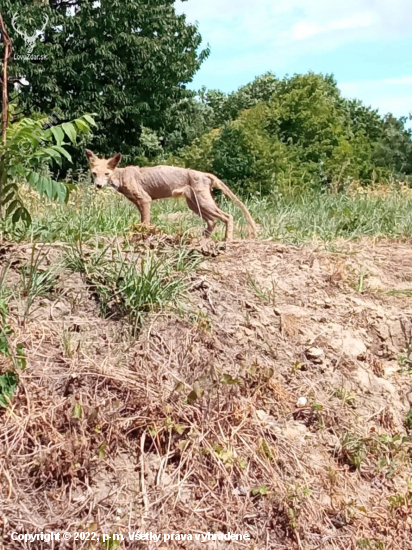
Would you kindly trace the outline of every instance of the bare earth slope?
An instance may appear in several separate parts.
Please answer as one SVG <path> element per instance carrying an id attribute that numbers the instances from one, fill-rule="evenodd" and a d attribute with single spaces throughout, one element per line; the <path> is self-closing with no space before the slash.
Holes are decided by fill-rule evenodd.
<path id="1" fill-rule="evenodd" d="M 0 411 L 0 548 L 105 548 L 95 541 L 13 543 L 9 534 L 55 531 L 121 533 L 126 537 L 120 548 L 216 548 L 231 547 L 257 549 L 412 549 L 411 443 L 412 369 L 412 243 L 378 242 L 336 243 L 334 253 L 315 247 L 296 248 L 275 243 L 245 241 L 218 247 L 191 276 L 191 315 L 150 315 L 138 337 L 132 338 L 122 321 L 103 318 L 86 282 L 76 273 L 65 273 L 51 297 L 38 299 L 37 307 L 24 326 L 19 322 L 19 300 L 9 303 L 14 342 L 23 342 L 27 352 L 27 364 L 11 406 Z M 250 543 L 178 541 L 143 543 L 129 542 L 127 533 L 136 530 L 158 533 L 250 533 Z M 6 248 L 0 261 L 16 257 L 8 278 L 12 287 L 20 265 L 30 252 L 22 245 Z M 0 373 L 9 368 L 8 359 L 0 355 Z M 49 261 L 54 262 L 62 251 L 50 248 Z"/>

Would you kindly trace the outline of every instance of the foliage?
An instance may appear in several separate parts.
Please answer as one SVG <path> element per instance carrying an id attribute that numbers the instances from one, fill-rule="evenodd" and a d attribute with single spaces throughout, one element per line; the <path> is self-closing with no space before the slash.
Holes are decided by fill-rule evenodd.
<path id="1" fill-rule="evenodd" d="M 0 407 L 6 408 L 13 397 L 16 388 L 18 384 L 18 379 L 17 375 L 10 371 L 0 375 Z"/>
<path id="2" fill-rule="evenodd" d="M 72 121 L 50 126 L 48 117 L 35 120 L 30 118 L 23 118 L 8 127 L 6 144 L 0 146 L 0 205 L 4 211 L 3 217 L 11 217 L 13 224 L 21 220 L 27 225 L 31 223 L 31 218 L 21 193 L 22 189 L 19 184 L 23 182 L 27 183 L 39 193 L 51 199 L 66 200 L 68 196 L 68 187 L 64 184 L 53 179 L 47 171 L 48 167 L 54 164 L 60 167 L 64 158 L 71 161 L 71 157 L 66 148 L 67 144 L 65 138 L 69 139 L 71 143 L 75 143 L 78 134 L 89 134 L 90 126 L 95 124 L 93 119 L 89 114 Z"/>
<path id="3" fill-rule="evenodd" d="M 251 108 L 260 102 L 268 102 L 276 90 L 279 82 L 273 73 L 270 72 L 256 78 L 250 83 L 241 87 L 236 91 L 227 95 L 217 90 L 211 90 L 207 91 L 204 87 L 199 93 L 199 98 L 202 104 L 206 106 L 211 112 L 211 117 L 210 124 L 212 128 L 220 127 L 226 122 L 236 119 L 243 110 Z"/>
<path id="4" fill-rule="evenodd" d="M 130 158 L 146 153 L 144 127 L 155 132 L 159 141 L 165 140 L 164 129 L 170 130 L 171 111 L 184 100 L 193 96 L 185 87 L 208 54 L 208 48 L 198 53 L 201 39 L 196 26 L 187 23 L 184 15 L 177 15 L 174 8 L 174 0 L 102 0 L 98 2 L 91 0 L 48 0 L 40 4 L 23 0 L 4 0 L 2 9 L 6 23 L 14 42 L 14 59 L 10 67 L 10 76 L 21 81 L 19 99 L 26 116 L 34 111 L 48 112 L 51 108 L 61 113 L 67 119 L 77 118 L 86 112 L 98 112 L 101 123 L 99 135 L 95 136 L 93 146 L 99 153 L 112 153 L 117 149 Z M 30 32 L 41 28 L 47 15 L 49 20 L 44 32 L 35 43 L 33 53 L 38 58 L 34 61 L 28 57 L 24 41 L 11 27 L 11 18 L 17 10 L 19 27 Z"/>
<path id="5" fill-rule="evenodd" d="M 11 79 L 19 82 L 19 103 L 25 115 L 49 111 L 51 107 L 66 119 L 81 116 L 83 112 L 97 111 L 102 123 L 92 145 L 98 153 L 105 154 L 122 151 L 126 162 L 142 165 L 168 162 L 214 172 L 239 192 L 269 194 L 283 187 L 342 190 L 354 179 L 365 184 L 379 180 L 406 180 L 412 173 L 412 139 L 404 118 L 398 119 L 389 114 L 385 117 L 356 100 L 343 98 L 333 77 L 310 73 L 279 79 L 270 71 L 230 94 L 203 88 L 197 93 L 187 90 L 186 86 L 209 53 L 209 48 L 199 51 L 201 39 L 196 26 L 187 23 L 185 16 L 176 14 L 173 0 L 120 0 L 95 2 L 91 0 L 48 0 L 44 3 L 4 0 L 3 9 L 7 26 L 12 29 L 15 56 L 10 66 Z M 31 31 L 42 26 L 46 14 L 50 21 L 34 44 L 35 62 L 27 56 L 23 38 L 11 27 L 12 14 L 18 12 L 18 26 Z M 84 162 L 77 150 L 74 154 L 76 168 Z"/>
<path id="6" fill-rule="evenodd" d="M 397 174 L 412 174 L 412 147 L 411 132 L 405 129 L 405 125 L 407 121 L 406 116 L 398 120 L 390 114 L 385 117 L 383 124 L 384 130 L 374 150 L 374 160 L 378 166 L 391 167 Z"/>
<path id="7" fill-rule="evenodd" d="M 176 151 L 184 146 L 192 144 L 195 139 L 205 134 L 214 127 L 214 113 L 212 108 L 208 105 L 200 101 L 198 97 L 192 96 L 183 99 L 171 107 L 167 114 L 167 124 L 165 128 L 164 137 L 162 141 L 163 149 L 165 153 Z"/>
<path id="8" fill-rule="evenodd" d="M 396 119 L 390 115 L 382 119 L 375 111 L 354 100 L 348 100 L 342 97 L 333 77 L 311 74 L 297 75 L 278 81 L 267 76 L 256 80 L 250 85 L 227 97 L 221 94 L 208 92 L 206 96 L 216 112 L 216 120 L 224 121 L 223 126 L 195 140 L 191 146 L 185 148 L 173 159 L 173 163 L 204 170 L 211 170 L 238 190 L 247 193 L 269 194 L 288 186 L 301 191 L 309 188 L 341 190 L 355 180 L 368 184 L 376 180 L 393 179 L 403 180 L 412 175 L 412 145 L 411 132 L 405 129 L 406 119 Z M 246 107 L 255 102 L 254 107 L 241 110 L 240 106 Z M 261 90 L 267 86 L 266 97 Z"/>
<path id="9" fill-rule="evenodd" d="M 236 119 L 243 110 L 248 109 L 263 101 L 268 101 L 274 92 L 278 81 L 272 73 L 267 73 L 257 78 L 251 83 L 228 95 L 218 90 L 207 90 L 204 86 L 195 97 L 187 98 L 172 107 L 168 117 L 170 121 L 170 130 L 164 143 L 165 152 L 173 152 L 183 146 L 191 144 L 197 139 L 202 137 L 208 132 Z"/>

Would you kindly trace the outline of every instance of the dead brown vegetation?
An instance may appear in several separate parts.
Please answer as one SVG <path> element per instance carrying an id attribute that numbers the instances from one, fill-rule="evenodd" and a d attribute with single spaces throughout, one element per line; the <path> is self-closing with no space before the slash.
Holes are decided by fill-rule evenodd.
<path id="1" fill-rule="evenodd" d="M 9 321 L 14 331 L 13 341 L 25 344 L 28 368 L 20 374 L 20 385 L 9 408 L 0 410 L 0 543 L 6 548 L 101 548 L 86 541 L 62 545 L 38 542 L 25 545 L 10 541 L 10 532 L 85 531 L 126 534 L 137 529 L 163 533 L 248 532 L 253 542 L 236 547 L 259 549 L 411 549 L 410 491 L 411 449 L 405 417 L 412 406 L 411 374 L 407 360 L 412 313 L 410 289 L 412 256 L 410 244 L 367 241 L 353 245 L 341 242 L 339 253 L 330 253 L 312 246 L 301 249 L 269 242 L 233 243 L 208 252 L 199 268 L 191 275 L 190 312 L 180 316 L 167 311 L 149 314 L 137 338 L 132 336 L 123 320 L 103 317 L 86 281 L 77 273 L 65 272 L 49 296 L 36 298 L 35 307 L 22 325 L 22 296 L 9 301 Z M 3 250 L 2 265 L 14 258 L 7 278 L 10 289 L 18 285 L 18 270 L 27 260 L 29 248 L 15 244 Z M 135 241 L 140 250 L 159 242 L 159 255 L 173 244 L 154 236 L 149 242 Z M 62 255 L 62 247 L 48 247 L 46 260 L 52 264 Z M 169 542 L 167 548 L 196 548 L 196 543 Z M 0 356 L 1 372 L 10 367 L 8 358 Z M 208 546 L 215 549 L 226 543 L 212 542 Z M 125 540 L 120 547 L 139 547 Z"/>

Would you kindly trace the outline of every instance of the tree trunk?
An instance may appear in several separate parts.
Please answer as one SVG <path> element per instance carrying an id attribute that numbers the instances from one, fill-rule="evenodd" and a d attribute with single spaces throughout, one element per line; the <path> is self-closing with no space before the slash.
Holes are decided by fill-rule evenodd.
<path id="1" fill-rule="evenodd" d="M 3 66 L 2 75 L 2 132 L 1 130 L 2 138 L 2 144 L 5 145 L 6 141 L 6 134 L 8 123 L 8 78 L 7 74 L 8 65 L 8 61 L 11 56 L 12 50 L 12 43 L 10 38 L 5 27 L 4 20 L 0 11 L 0 30 L 4 46 Z"/>
<path id="2" fill-rule="evenodd" d="M 8 67 L 8 62 L 11 56 L 12 50 L 12 42 L 7 32 L 1 12 L 0 13 L 0 29 L 1 35 L 4 45 L 4 50 L 1 85 L 2 87 L 2 92 L 1 135 L 2 145 L 5 146 L 6 142 L 6 135 L 8 124 L 8 75 L 7 71 Z M 4 151 L 0 158 L 0 220 L 2 217 L 3 190 L 6 179 L 4 159 Z"/>

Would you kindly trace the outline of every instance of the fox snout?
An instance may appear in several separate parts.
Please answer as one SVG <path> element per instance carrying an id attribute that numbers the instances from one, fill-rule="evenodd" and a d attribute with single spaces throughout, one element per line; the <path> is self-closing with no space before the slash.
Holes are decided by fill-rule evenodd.
<path id="1" fill-rule="evenodd" d="M 109 179 L 106 177 L 96 176 L 98 177 L 94 177 L 94 182 L 95 186 L 97 189 L 101 189 L 109 184 Z"/>

